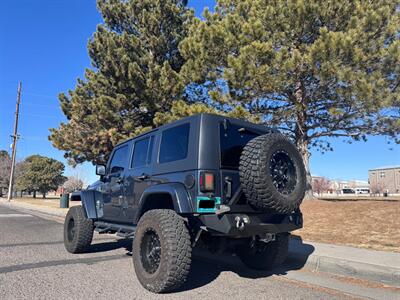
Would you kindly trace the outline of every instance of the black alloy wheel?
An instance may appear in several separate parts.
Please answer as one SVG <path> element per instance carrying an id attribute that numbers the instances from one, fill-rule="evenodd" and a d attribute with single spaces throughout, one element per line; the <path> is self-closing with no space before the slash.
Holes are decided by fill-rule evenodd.
<path id="1" fill-rule="evenodd" d="M 145 233 L 142 238 L 140 254 L 141 258 L 141 262 L 144 269 L 150 274 L 154 274 L 157 270 L 159 268 L 161 256 L 161 247 L 160 240 L 156 232 L 150 227 Z"/>
<path id="2" fill-rule="evenodd" d="M 272 177 L 273 184 L 277 190 L 282 194 L 287 195 L 293 192 L 294 188 L 295 188 L 297 179 L 295 166 L 291 158 L 285 151 L 279 150 L 274 153 L 271 158 L 270 163 L 270 173 Z"/>
<path id="3" fill-rule="evenodd" d="M 72 218 L 68 221 L 67 230 L 67 237 L 69 242 L 72 242 L 75 236 L 75 222 L 73 218 Z"/>

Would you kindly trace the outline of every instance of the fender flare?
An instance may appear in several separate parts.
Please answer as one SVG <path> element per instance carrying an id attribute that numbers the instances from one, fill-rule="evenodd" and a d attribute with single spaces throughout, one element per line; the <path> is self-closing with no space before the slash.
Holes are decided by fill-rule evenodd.
<path id="1" fill-rule="evenodd" d="M 80 194 L 81 202 L 85 212 L 87 218 L 90 219 L 97 219 L 98 217 L 96 206 L 96 197 L 102 196 L 101 193 L 95 190 L 84 190 L 80 192 Z M 95 195 L 98 194 L 100 195 Z"/>
<path id="2" fill-rule="evenodd" d="M 137 223 L 139 219 L 142 214 L 143 209 L 146 202 L 149 198 L 149 196 L 156 194 L 167 194 L 171 197 L 173 204 L 174 209 L 178 214 L 190 213 L 193 211 L 191 198 L 185 186 L 181 183 L 164 183 L 160 184 L 151 186 L 144 191 L 139 201 L 138 206 L 137 212 L 135 218 L 135 223 Z"/>

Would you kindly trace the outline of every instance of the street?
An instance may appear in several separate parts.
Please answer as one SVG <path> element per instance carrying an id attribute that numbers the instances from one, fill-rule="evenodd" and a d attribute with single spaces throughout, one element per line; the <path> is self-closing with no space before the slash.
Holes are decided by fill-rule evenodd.
<path id="1" fill-rule="evenodd" d="M 154 298 L 199 299 L 209 298 L 216 299 L 356 299 L 364 298 L 393 299 L 399 296 L 399 290 L 377 284 L 335 277 L 320 273 L 317 274 L 301 270 L 291 270 L 290 266 L 286 267 L 286 271 L 273 274 L 251 271 L 240 264 L 232 265 L 221 263 L 202 257 L 196 257 L 193 262 L 190 276 L 187 283 L 178 292 L 165 295 L 157 295 L 147 292 L 136 279 L 133 268 L 130 250 L 131 241 L 118 239 L 112 235 L 96 235 L 89 254 L 69 254 L 63 247 L 63 225 L 54 221 L 44 219 L 0 205 L 0 299 L 150 299 Z"/>

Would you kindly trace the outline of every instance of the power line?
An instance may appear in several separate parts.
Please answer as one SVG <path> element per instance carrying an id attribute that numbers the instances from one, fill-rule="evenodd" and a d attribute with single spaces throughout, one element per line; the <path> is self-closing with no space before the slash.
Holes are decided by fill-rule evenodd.
<path id="1" fill-rule="evenodd" d="M 27 113 L 24 113 L 21 115 L 33 117 L 46 118 L 50 118 L 59 119 L 61 118 L 53 115 L 36 114 Z"/>
<path id="2" fill-rule="evenodd" d="M 41 107 L 58 108 L 60 108 L 60 106 L 58 105 L 45 104 L 31 103 L 24 103 L 25 106 L 29 106 L 34 107 L 38 106 Z"/>
<path id="3" fill-rule="evenodd" d="M 37 93 L 27 92 L 23 92 L 27 95 L 38 97 L 47 98 L 56 99 L 59 97 L 56 95 L 57 96 L 44 94 Z"/>
<path id="4" fill-rule="evenodd" d="M 38 117 L 47 118 L 51 118 L 60 119 L 60 117 L 54 115 L 44 114 L 34 114 L 22 112 L 21 112 L 18 114 L 25 116 Z"/>

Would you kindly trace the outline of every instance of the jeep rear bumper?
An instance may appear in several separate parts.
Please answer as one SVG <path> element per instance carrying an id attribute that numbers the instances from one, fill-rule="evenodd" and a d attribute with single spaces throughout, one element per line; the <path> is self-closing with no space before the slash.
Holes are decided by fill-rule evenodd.
<path id="1" fill-rule="evenodd" d="M 271 218 L 271 214 L 237 214 L 235 213 L 219 215 L 214 214 L 202 215 L 199 218 L 208 231 L 213 235 L 219 235 L 235 237 L 247 237 L 269 233 L 277 233 L 290 232 L 294 230 L 302 228 L 303 222 L 302 214 L 299 212 L 294 214 L 283 216 L 285 217 L 279 216 L 279 218 Z M 277 219 L 281 219 L 278 222 Z"/>

